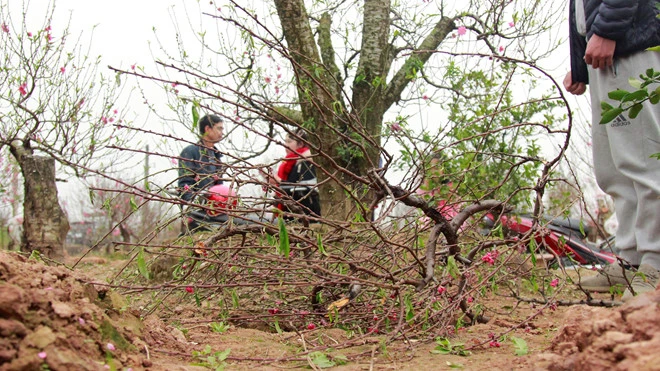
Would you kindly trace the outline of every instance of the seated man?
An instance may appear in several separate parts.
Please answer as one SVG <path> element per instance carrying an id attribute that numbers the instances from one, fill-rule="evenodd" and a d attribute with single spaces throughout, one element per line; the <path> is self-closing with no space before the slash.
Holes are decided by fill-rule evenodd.
<path id="1" fill-rule="evenodd" d="M 222 184 L 222 176 L 225 170 L 225 167 L 221 160 L 222 155 L 215 146 L 223 137 L 224 124 L 222 119 L 216 115 L 206 115 L 199 120 L 200 139 L 198 143 L 186 146 L 180 154 L 178 187 L 180 198 L 187 203 L 195 202 L 198 196 L 203 192 L 207 191 L 211 186 Z M 193 229 L 198 226 L 192 221 L 188 221 L 188 228 Z"/>
<path id="2" fill-rule="evenodd" d="M 207 189 L 212 186 L 218 184 L 222 184 L 221 176 L 224 171 L 224 166 L 221 160 L 222 155 L 215 146 L 222 138 L 224 127 L 224 123 L 220 117 L 215 115 L 206 115 L 199 120 L 200 141 L 195 144 L 191 144 L 184 148 L 180 155 L 179 164 L 179 172 L 178 187 L 181 197 L 184 201 L 191 202 L 199 195 L 200 191 Z"/>

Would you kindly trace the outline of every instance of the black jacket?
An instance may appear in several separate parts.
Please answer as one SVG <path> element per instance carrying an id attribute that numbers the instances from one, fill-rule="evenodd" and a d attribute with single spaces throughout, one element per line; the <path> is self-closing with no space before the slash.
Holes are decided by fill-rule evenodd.
<path id="1" fill-rule="evenodd" d="M 655 18 L 660 12 L 656 6 L 660 1 L 656 0 L 583 0 L 584 4 L 586 22 L 587 38 L 595 34 L 604 38 L 616 41 L 615 58 L 632 54 L 660 44 L 660 19 Z M 573 82 L 581 82 L 588 83 L 587 64 L 583 61 L 587 43 L 585 37 L 579 34 L 576 27 L 575 0 L 570 0 L 569 9 L 569 19 L 570 27 L 569 36 L 571 52 L 571 67 Z"/>
<path id="2" fill-rule="evenodd" d="M 225 168 L 221 160 L 222 154 L 215 148 L 208 148 L 199 143 L 185 147 L 180 155 L 179 164 L 179 172 L 178 187 L 181 199 L 191 202 L 200 191 L 217 184 L 222 184 L 221 178 L 224 172 Z"/>
<path id="3" fill-rule="evenodd" d="M 286 180 L 280 183 L 280 188 L 285 191 L 288 196 L 299 203 L 302 206 L 304 214 L 319 217 L 321 216 L 321 208 L 319 195 L 317 187 L 317 179 L 314 165 L 308 160 L 298 160 L 296 164 L 289 174 Z"/>

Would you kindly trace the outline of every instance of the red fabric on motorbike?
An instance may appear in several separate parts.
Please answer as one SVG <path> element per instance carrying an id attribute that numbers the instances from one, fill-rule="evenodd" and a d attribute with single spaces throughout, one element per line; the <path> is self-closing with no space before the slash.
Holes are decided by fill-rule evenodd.
<path id="1" fill-rule="evenodd" d="M 209 188 L 209 192 L 210 194 L 208 198 L 209 202 L 208 207 L 207 214 L 211 216 L 216 216 L 222 213 L 226 213 L 229 210 L 234 209 L 237 205 L 238 198 L 234 190 L 224 184 L 220 184 Z"/>

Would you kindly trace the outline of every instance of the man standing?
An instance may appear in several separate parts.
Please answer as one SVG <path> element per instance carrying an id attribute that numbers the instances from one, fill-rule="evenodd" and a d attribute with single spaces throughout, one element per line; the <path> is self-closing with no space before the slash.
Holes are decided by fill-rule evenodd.
<path id="1" fill-rule="evenodd" d="M 571 70 L 564 79 L 564 86 L 568 92 L 578 95 L 585 93 L 587 82 L 590 86 L 592 114 L 592 135 L 594 168 L 597 182 L 602 189 L 613 197 L 619 226 L 616 238 L 616 244 L 622 258 L 633 267 L 638 265 L 637 274 L 631 273 L 630 266 L 611 265 L 603 269 L 599 275 L 581 280 L 580 284 L 584 289 L 594 291 L 609 291 L 612 286 L 626 287 L 630 279 L 633 292 L 627 287 L 622 300 L 627 300 L 636 294 L 654 290 L 660 274 L 660 161 L 650 156 L 660 152 L 660 106 L 645 102 L 642 110 L 634 120 L 624 113 L 608 124 L 600 126 L 601 112 L 601 101 L 608 101 L 608 93 L 617 89 L 631 90 L 629 78 L 636 78 L 650 68 L 660 71 L 660 53 L 645 50 L 660 43 L 660 19 L 656 18 L 659 13 L 657 6 L 660 0 L 570 0 L 570 28 Z"/>
<path id="2" fill-rule="evenodd" d="M 200 191 L 205 190 L 216 184 L 222 184 L 222 175 L 225 170 L 221 160 L 222 155 L 215 146 L 223 137 L 224 124 L 222 119 L 216 115 L 206 115 L 199 120 L 200 141 L 198 143 L 189 145 L 183 149 L 180 155 L 179 164 L 179 172 L 178 187 L 182 200 L 189 202 L 193 201 Z"/>

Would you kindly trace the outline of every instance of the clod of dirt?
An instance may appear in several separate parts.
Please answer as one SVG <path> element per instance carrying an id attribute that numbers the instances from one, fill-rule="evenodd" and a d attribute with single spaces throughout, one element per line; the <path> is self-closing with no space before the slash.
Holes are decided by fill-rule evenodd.
<path id="1" fill-rule="evenodd" d="M 160 344 L 170 340 L 170 349 L 189 351 L 184 345 L 172 345 L 176 341 L 161 334 L 171 330 L 157 320 L 151 319 L 151 328 L 145 329 L 140 319 L 130 313 L 121 296 L 110 290 L 90 284 L 91 280 L 63 267 L 51 267 L 14 253 L 0 252 L 0 371 L 49 369 L 54 370 L 98 370 L 111 363 L 117 369 L 129 367 L 142 369 L 145 364 L 150 365 L 151 361 L 147 360 L 148 347 L 158 339 Z"/>
<path id="2" fill-rule="evenodd" d="M 567 322 L 559 331 L 550 348 L 551 353 L 541 355 L 539 359 L 547 361 L 547 370 L 660 370 L 660 302 L 660 289 L 656 291 L 639 296 L 622 306 L 614 309 L 599 308 L 584 306 L 577 306 L 569 309 L 566 314 Z"/>

